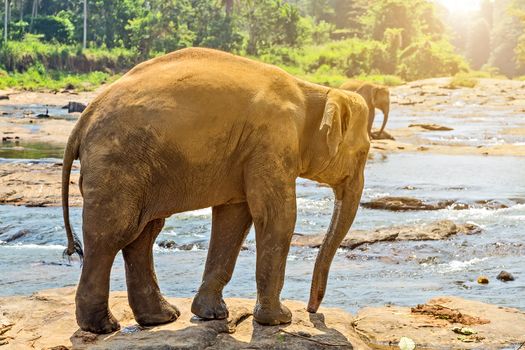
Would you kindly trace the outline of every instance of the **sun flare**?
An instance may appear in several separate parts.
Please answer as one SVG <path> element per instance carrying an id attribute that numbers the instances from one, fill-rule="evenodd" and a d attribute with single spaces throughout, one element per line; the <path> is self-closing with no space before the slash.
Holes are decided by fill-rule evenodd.
<path id="1" fill-rule="evenodd" d="M 460 12 L 473 12 L 479 10 L 481 0 L 437 0 L 437 2 L 442 4 L 444 6 L 450 11 L 455 13 Z"/>

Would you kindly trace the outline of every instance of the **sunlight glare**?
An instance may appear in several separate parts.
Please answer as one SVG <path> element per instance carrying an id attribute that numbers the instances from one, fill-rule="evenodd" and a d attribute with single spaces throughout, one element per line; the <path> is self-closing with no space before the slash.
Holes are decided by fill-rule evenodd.
<path id="1" fill-rule="evenodd" d="M 436 0 L 444 6 L 450 11 L 454 13 L 463 12 L 473 12 L 479 10 L 480 6 L 480 0 Z"/>

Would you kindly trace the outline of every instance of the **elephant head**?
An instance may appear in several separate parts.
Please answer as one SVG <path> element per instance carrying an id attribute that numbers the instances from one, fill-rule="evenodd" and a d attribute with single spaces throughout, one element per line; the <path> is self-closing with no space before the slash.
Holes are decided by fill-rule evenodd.
<path id="1" fill-rule="evenodd" d="M 362 97 L 355 93 L 339 90 L 331 90 L 328 94 L 327 100 L 318 133 L 321 138 L 325 138 L 326 151 L 319 150 L 318 157 L 312 160 L 311 168 L 324 169 L 313 176 L 302 176 L 316 181 L 329 184 L 333 189 L 335 196 L 334 210 L 329 228 L 318 253 L 312 278 L 311 292 L 308 307 L 308 312 L 316 312 L 325 294 L 329 269 L 336 252 L 354 220 L 359 204 L 364 183 L 364 169 L 370 144 L 369 137 L 367 132 L 368 108 Z"/>
<path id="2" fill-rule="evenodd" d="M 390 93 L 388 87 L 381 85 L 355 80 L 351 80 L 343 84 L 340 89 L 357 92 L 364 97 L 369 109 L 368 131 L 371 136 L 372 125 L 374 121 L 376 108 L 382 111 L 384 117 L 381 128 L 377 135 L 381 135 L 386 126 L 389 117 L 390 99 Z"/>

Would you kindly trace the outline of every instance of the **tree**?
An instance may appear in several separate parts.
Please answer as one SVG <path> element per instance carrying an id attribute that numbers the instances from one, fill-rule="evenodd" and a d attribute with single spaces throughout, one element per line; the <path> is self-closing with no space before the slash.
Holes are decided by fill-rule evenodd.
<path id="1" fill-rule="evenodd" d="M 276 45 L 285 45 L 291 47 L 299 46 L 304 30 L 299 24 L 300 14 L 297 7 L 281 0 L 246 0 L 242 3 L 241 16 L 244 20 L 244 25 L 248 35 L 248 40 L 246 48 L 246 52 L 250 55 L 257 55 L 262 51 Z"/>
<path id="2" fill-rule="evenodd" d="M 9 2 L 8 0 L 4 0 L 5 4 L 4 21 L 4 44 L 8 43 L 7 42 L 8 34 L 8 10 Z"/>
<path id="3" fill-rule="evenodd" d="M 490 30 L 489 25 L 484 18 L 479 18 L 471 27 L 469 33 L 467 45 L 467 52 L 466 57 L 470 60 L 472 67 L 476 69 L 480 69 L 484 64 L 486 64 L 489 58 L 491 49 L 490 42 Z"/>
<path id="4" fill-rule="evenodd" d="M 523 70 L 520 70 L 517 65 L 518 61 L 517 53 L 518 49 L 518 40 L 523 33 L 523 25 L 518 16 L 511 16 L 511 10 L 522 8 L 523 1 L 501 0 L 496 0 L 494 4 L 494 27 L 491 36 L 492 48 L 489 60 L 489 65 L 496 67 L 505 75 L 511 77 L 522 74 Z"/>
<path id="5" fill-rule="evenodd" d="M 370 5 L 367 12 L 362 18 L 362 22 L 366 31 L 373 39 L 383 41 L 387 28 L 397 28 L 402 29 L 402 48 L 406 48 L 414 42 L 425 36 L 429 37 L 433 40 L 440 40 L 444 32 L 444 26 L 435 14 L 435 9 L 432 3 L 426 0 L 384 0 L 374 2 Z"/>
<path id="6" fill-rule="evenodd" d="M 335 13 L 334 9 L 330 4 L 330 0 L 308 0 L 308 6 L 307 4 L 308 14 L 311 15 L 315 20 L 317 24 L 322 20 L 327 22 L 331 21 Z"/>
<path id="7" fill-rule="evenodd" d="M 87 0 L 84 0 L 83 3 L 83 49 L 86 49 L 87 45 L 87 4 Z"/>
<path id="8" fill-rule="evenodd" d="M 516 59 L 518 66 L 518 75 L 525 71 L 525 3 L 523 0 L 521 1 L 515 0 L 512 6 L 512 12 L 513 16 L 521 21 L 521 30 L 517 29 L 522 33 L 518 38 L 517 44 L 515 49 Z"/>

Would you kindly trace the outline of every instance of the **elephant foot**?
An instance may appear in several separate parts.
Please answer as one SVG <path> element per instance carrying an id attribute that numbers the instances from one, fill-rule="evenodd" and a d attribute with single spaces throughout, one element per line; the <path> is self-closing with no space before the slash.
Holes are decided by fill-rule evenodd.
<path id="1" fill-rule="evenodd" d="M 163 301 L 160 311 L 145 312 L 141 312 L 140 314 L 135 313 L 135 318 L 138 323 L 142 326 L 154 326 L 169 323 L 177 320 L 180 315 L 180 312 L 177 307 L 168 303 L 169 302 Z"/>
<path id="2" fill-rule="evenodd" d="M 259 304 L 256 305 L 254 311 L 254 317 L 255 321 L 262 325 L 269 325 L 271 326 L 290 323 L 292 319 L 292 314 L 290 310 L 285 306 L 281 302 L 277 307 L 273 307 L 263 306 Z"/>
<path id="3" fill-rule="evenodd" d="M 120 325 L 116 319 L 108 309 L 103 313 L 98 313 L 91 317 L 87 317 L 77 316 L 77 322 L 80 328 L 84 331 L 90 332 L 98 334 L 105 334 L 114 332 L 120 329 Z"/>
<path id="4" fill-rule="evenodd" d="M 196 315 L 203 319 L 226 319 L 229 315 L 227 307 L 221 295 L 216 293 L 208 293 L 198 292 L 193 300 L 191 308 L 192 313 Z"/>

